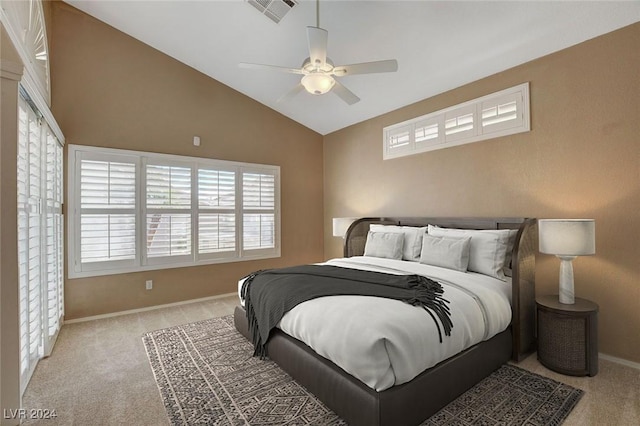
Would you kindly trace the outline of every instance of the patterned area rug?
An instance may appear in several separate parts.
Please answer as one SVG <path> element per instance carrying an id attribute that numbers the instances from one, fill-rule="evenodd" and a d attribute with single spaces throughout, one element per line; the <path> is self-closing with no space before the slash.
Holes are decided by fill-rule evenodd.
<path id="1" fill-rule="evenodd" d="M 345 425 L 343 421 L 271 361 L 262 361 L 251 356 L 253 351 L 251 344 L 235 329 L 232 315 L 150 332 L 143 336 L 143 341 L 171 425 L 235 425 L 239 424 L 258 425 Z M 582 396 L 583 391 L 510 365 L 505 365 L 424 422 L 423 425 L 560 425 Z"/>

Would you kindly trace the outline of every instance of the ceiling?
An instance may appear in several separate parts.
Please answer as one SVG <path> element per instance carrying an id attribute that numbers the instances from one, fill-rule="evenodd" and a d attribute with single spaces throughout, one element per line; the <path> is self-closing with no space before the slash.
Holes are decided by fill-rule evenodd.
<path id="1" fill-rule="evenodd" d="M 217 80 L 323 135 L 446 91 L 636 22 L 640 21 L 640 1 L 501 1 L 362 1 L 324 0 L 320 2 L 320 26 L 329 32 L 328 55 L 336 65 L 391 59 L 397 59 L 399 70 L 395 73 L 343 76 L 338 80 L 362 99 L 350 107 L 333 93 L 317 96 L 302 92 L 289 101 L 278 102 L 279 98 L 299 83 L 300 75 L 238 68 L 238 62 L 248 62 L 297 68 L 308 55 L 306 27 L 316 25 L 316 3 L 312 0 L 301 0 L 277 25 L 244 0 L 210 0 L 206 1 L 166 0 L 157 1 L 67 0 L 73 6 Z"/>

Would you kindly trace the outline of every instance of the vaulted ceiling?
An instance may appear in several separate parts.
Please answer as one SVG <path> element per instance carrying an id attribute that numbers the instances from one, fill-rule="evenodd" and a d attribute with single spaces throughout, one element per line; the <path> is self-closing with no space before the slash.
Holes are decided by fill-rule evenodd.
<path id="1" fill-rule="evenodd" d="M 299 83 L 301 75 L 238 68 L 240 61 L 297 68 L 308 55 L 306 26 L 316 26 L 316 1 L 301 0 L 276 24 L 244 0 L 212 0 L 204 1 L 170 0 L 156 1 L 66 0 L 73 6 L 266 105 L 321 134 L 325 134 L 493 74 L 636 22 L 640 21 L 640 1 L 634 1 L 358 1 L 327 0 L 320 2 L 320 26 L 328 31 L 328 55 L 336 65 L 391 59 L 397 59 L 400 68 L 394 73 L 341 76 L 339 80 L 362 100 L 349 106 L 334 94 L 312 95 L 303 91 L 293 98 L 278 103 L 279 98 Z"/>

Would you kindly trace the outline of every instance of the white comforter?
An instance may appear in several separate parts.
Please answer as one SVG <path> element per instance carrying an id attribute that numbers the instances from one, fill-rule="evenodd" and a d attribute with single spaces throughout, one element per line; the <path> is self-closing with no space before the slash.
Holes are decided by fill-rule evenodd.
<path id="1" fill-rule="evenodd" d="M 465 273 L 412 262 L 370 257 L 353 257 L 330 260 L 324 264 L 399 274 L 418 274 L 430 277 L 443 285 L 445 299 L 449 300 L 453 325 L 451 336 L 443 336 L 443 343 L 439 342 L 438 332 L 431 316 L 422 307 L 415 307 L 396 300 L 376 297 L 354 296 L 330 296 L 307 301 L 295 307 L 284 316 L 278 326 L 284 332 L 305 343 L 322 356 L 328 359 L 370 387 L 378 391 L 408 382 L 425 370 L 475 344 L 492 337 L 507 328 L 511 320 L 511 284 L 485 275 L 469 272 Z"/>

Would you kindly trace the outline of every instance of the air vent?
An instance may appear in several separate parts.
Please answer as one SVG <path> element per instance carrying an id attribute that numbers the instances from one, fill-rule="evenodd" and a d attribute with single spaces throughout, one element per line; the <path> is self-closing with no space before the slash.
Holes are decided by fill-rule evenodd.
<path id="1" fill-rule="evenodd" d="M 245 0 L 266 16 L 276 23 L 279 23 L 280 21 L 293 7 L 297 5 L 297 0 Z"/>

